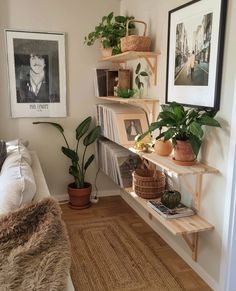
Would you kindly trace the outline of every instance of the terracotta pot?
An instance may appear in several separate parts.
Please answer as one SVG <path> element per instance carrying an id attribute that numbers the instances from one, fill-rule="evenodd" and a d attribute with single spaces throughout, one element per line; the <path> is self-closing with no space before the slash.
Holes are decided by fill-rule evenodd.
<path id="1" fill-rule="evenodd" d="M 169 156 L 171 153 L 173 149 L 173 148 L 172 144 L 170 140 L 166 141 L 165 141 L 161 139 L 159 140 L 157 140 L 154 147 L 155 151 L 155 153 L 156 153 L 161 156 Z"/>
<path id="2" fill-rule="evenodd" d="M 191 144 L 190 145 L 189 141 L 185 141 L 177 140 L 174 149 L 174 159 L 178 164 L 178 161 L 182 162 L 186 162 L 190 164 L 194 164 L 196 160 L 196 157 L 194 153 Z"/>
<path id="3" fill-rule="evenodd" d="M 92 189 L 92 187 L 90 183 L 85 182 L 85 188 L 80 189 L 74 188 L 74 183 L 69 184 L 68 187 L 68 192 L 70 200 L 69 205 L 70 208 L 75 209 L 84 209 L 90 207 L 91 203 L 90 202 L 90 197 Z"/>
<path id="4" fill-rule="evenodd" d="M 112 53 L 113 48 L 101 48 L 101 52 L 103 57 L 109 57 L 113 54 Z"/>

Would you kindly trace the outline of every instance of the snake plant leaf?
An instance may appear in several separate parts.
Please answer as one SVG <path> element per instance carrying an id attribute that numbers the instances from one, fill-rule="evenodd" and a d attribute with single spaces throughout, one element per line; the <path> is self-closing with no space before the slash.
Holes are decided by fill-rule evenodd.
<path id="1" fill-rule="evenodd" d="M 193 151 L 197 158 L 197 156 L 198 155 L 202 142 L 199 138 L 192 134 L 190 134 L 189 137 L 189 141 L 192 147 Z"/>
<path id="2" fill-rule="evenodd" d="M 138 64 L 135 71 L 136 75 L 137 73 L 138 75 L 141 68 L 141 63 L 138 63 Z"/>
<path id="3" fill-rule="evenodd" d="M 92 119 L 92 118 L 90 115 L 89 117 L 84 120 L 84 121 L 80 123 L 76 129 L 76 137 L 77 141 L 79 141 L 83 135 L 87 132 L 90 126 Z"/>
<path id="4" fill-rule="evenodd" d="M 33 122 L 33 124 L 48 124 L 54 126 L 56 128 L 62 133 L 64 132 L 64 130 L 62 126 L 60 124 L 52 122 L 42 122 L 36 121 L 38 122 Z"/>
<path id="5" fill-rule="evenodd" d="M 77 164 L 79 160 L 78 154 L 73 150 L 70 149 L 62 146 L 61 151 L 62 149 L 63 154 L 67 156 L 69 158 L 75 163 Z"/>
<path id="6" fill-rule="evenodd" d="M 202 125 L 204 125 L 216 127 L 221 127 L 221 126 L 218 121 L 211 117 L 203 114 L 200 118 L 197 119 L 198 123 Z"/>
<path id="7" fill-rule="evenodd" d="M 189 127 L 189 131 L 194 135 L 198 137 L 200 140 L 203 136 L 203 131 L 200 124 L 194 121 L 194 122 L 191 123 Z"/>
<path id="8" fill-rule="evenodd" d="M 88 159 L 85 164 L 84 167 L 84 171 L 86 171 L 89 166 L 93 161 L 95 157 L 95 156 L 93 153 Z"/>
<path id="9" fill-rule="evenodd" d="M 100 136 L 101 132 L 101 128 L 100 126 L 96 126 L 96 127 L 92 129 L 86 137 L 85 137 L 83 142 L 84 146 L 89 146 L 91 144 Z"/>

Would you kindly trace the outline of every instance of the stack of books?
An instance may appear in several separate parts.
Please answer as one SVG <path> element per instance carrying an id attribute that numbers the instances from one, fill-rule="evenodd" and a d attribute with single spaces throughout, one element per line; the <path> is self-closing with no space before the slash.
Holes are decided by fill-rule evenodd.
<path id="1" fill-rule="evenodd" d="M 184 205 L 185 204 L 180 203 L 176 208 L 172 209 L 167 208 L 166 206 L 162 204 L 160 200 L 152 200 L 148 201 L 148 206 L 149 206 L 158 213 L 162 216 L 167 219 L 172 219 L 184 217 L 191 216 L 195 214 L 194 210 L 191 209 Z"/>

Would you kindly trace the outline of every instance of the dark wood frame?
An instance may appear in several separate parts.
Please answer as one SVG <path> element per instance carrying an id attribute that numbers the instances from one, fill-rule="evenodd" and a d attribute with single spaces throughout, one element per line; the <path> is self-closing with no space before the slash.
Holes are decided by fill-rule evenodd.
<path id="1" fill-rule="evenodd" d="M 214 107 L 204 107 L 206 108 L 210 108 L 215 110 L 219 110 L 220 106 L 221 85 L 222 77 L 223 61 L 224 51 L 225 29 L 226 25 L 227 7 L 228 1 L 226 0 L 221 0 L 221 9 L 220 13 L 219 30 L 219 37 L 217 55 L 217 69 L 215 79 L 215 90 L 214 103 Z M 171 103 L 168 99 L 168 92 L 169 70 L 169 58 L 170 40 L 171 18 L 172 13 L 201 1 L 202 0 L 193 0 L 172 10 L 169 11 L 168 20 L 168 34 L 167 47 L 167 51 L 166 84 L 166 91 L 165 102 L 167 103 Z M 203 106 L 187 104 L 183 104 L 184 106 L 193 107 L 203 107 Z"/>

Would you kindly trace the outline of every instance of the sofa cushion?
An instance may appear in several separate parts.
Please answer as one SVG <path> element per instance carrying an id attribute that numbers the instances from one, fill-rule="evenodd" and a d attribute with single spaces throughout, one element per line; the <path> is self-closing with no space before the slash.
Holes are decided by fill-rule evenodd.
<path id="1" fill-rule="evenodd" d="M 5 141 L 1 140 L 0 141 L 0 172 L 3 164 L 3 163 L 7 156 L 7 150 Z"/>
<path id="2" fill-rule="evenodd" d="M 7 152 L 8 156 L 14 153 L 16 153 L 21 154 L 23 159 L 30 165 L 32 164 L 32 161 L 30 153 L 25 144 L 19 139 L 15 139 L 17 140 L 14 140 L 6 142 L 7 150 Z"/>
<path id="3" fill-rule="evenodd" d="M 26 205 L 31 202 L 36 192 L 36 186 L 34 176 L 32 170 L 30 166 L 26 161 L 23 154 L 17 153 L 16 152 L 9 155 L 6 159 L 2 167 L 0 178 L 0 214 L 5 214 L 11 211 L 19 208 Z"/>

